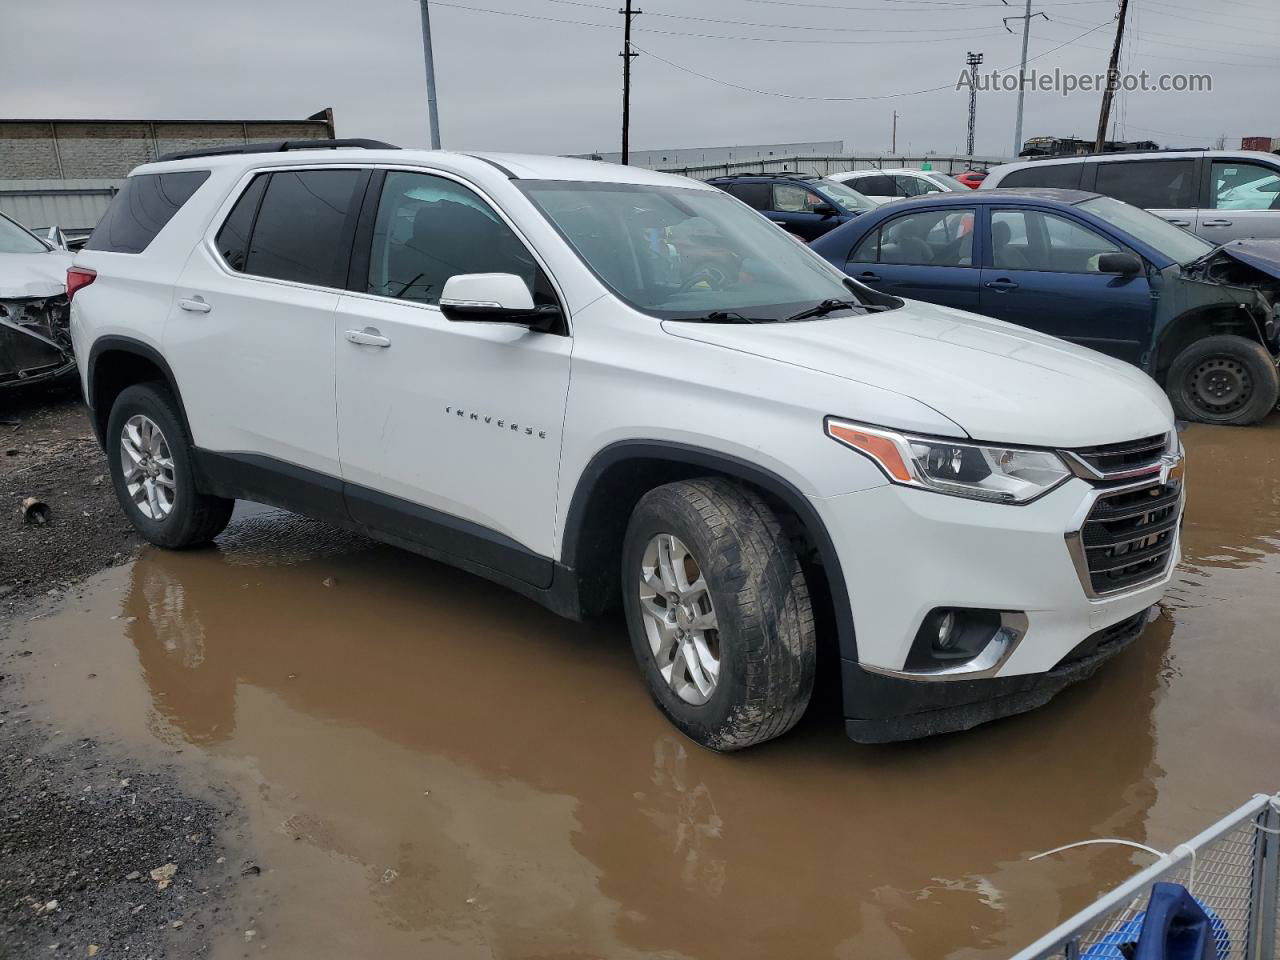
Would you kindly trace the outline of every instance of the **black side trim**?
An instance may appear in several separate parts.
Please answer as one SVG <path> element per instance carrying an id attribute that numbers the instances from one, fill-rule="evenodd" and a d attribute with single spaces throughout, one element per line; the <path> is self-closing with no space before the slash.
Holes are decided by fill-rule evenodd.
<path id="1" fill-rule="evenodd" d="M 361 138 L 345 138 L 341 139 L 326 139 L 274 141 L 208 148 L 168 153 L 157 158 L 154 162 L 163 162 L 183 159 L 229 155 L 280 152 L 315 149 L 359 148 L 368 149 L 402 149 L 396 145 L 381 141 Z"/>
<path id="2" fill-rule="evenodd" d="M 465 156 L 485 162 L 498 170 L 510 180 L 516 180 L 521 179 L 513 172 L 501 164 L 489 158 L 473 154 L 464 154 Z"/>
<path id="3" fill-rule="evenodd" d="M 128 353 L 145 358 L 159 368 L 176 400 L 187 436 L 192 436 L 190 426 L 176 381 L 171 369 L 160 353 L 147 344 L 132 338 L 115 335 L 109 335 L 98 338 L 91 347 L 87 364 L 88 371 L 85 400 L 91 414 L 90 419 L 99 445 L 105 449 L 105 438 L 102 430 L 106 417 L 99 418 L 94 408 L 94 399 L 96 394 L 98 362 L 103 353 L 114 351 Z"/>
<path id="4" fill-rule="evenodd" d="M 566 517 L 561 556 L 563 565 L 576 569 L 578 553 L 584 537 L 590 535 L 583 523 L 594 487 L 611 467 L 629 460 L 657 460 L 684 464 L 713 471 L 751 483 L 775 497 L 789 508 L 799 519 L 819 554 L 829 583 L 841 657 L 857 661 L 857 649 L 850 601 L 838 554 L 824 524 L 807 497 L 788 481 L 750 462 L 731 455 L 674 442 L 655 440 L 619 441 L 606 447 L 592 458 L 578 480 Z M 608 577 L 616 579 L 616 570 L 609 570 Z"/>
<path id="5" fill-rule="evenodd" d="M 369 536 L 492 580 L 538 602 L 560 615 L 579 619 L 576 573 L 530 551 L 513 539 L 477 524 L 360 486 L 344 483 L 341 479 L 266 456 L 246 453 L 224 453 L 195 449 L 194 454 L 197 482 L 203 492 L 273 505 Z"/>

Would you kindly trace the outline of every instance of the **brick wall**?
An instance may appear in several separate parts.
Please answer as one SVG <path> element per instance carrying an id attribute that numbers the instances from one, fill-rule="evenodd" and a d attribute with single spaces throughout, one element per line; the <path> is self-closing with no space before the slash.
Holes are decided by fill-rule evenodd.
<path id="1" fill-rule="evenodd" d="M 136 166 L 171 152 L 241 143 L 293 139 L 316 139 L 333 136 L 325 120 L 269 122 L 174 122 L 12 121 L 0 120 L 0 179 L 123 178 Z"/>

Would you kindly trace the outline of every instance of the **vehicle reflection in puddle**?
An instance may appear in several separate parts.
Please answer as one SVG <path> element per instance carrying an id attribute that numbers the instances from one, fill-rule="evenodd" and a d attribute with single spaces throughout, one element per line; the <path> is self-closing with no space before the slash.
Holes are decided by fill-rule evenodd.
<path id="1" fill-rule="evenodd" d="M 570 624 L 483 580 L 280 512 L 246 508 L 212 551 L 147 551 L 130 567 L 105 572 L 63 613 L 32 622 L 31 690 L 64 725 L 177 748 L 194 777 L 228 784 L 241 796 L 248 818 L 246 848 L 264 871 L 244 884 L 245 904 L 219 947 L 225 956 L 242 955 L 247 926 L 275 956 L 479 957 L 1004 957 L 1135 868 L 1129 852 L 1096 847 L 1029 864 L 1026 856 L 1072 840 L 1111 835 L 1169 847 L 1257 790 L 1276 788 L 1280 763 L 1274 750 L 1276 574 L 1280 572 L 1280 426 L 1189 430 L 1191 508 L 1170 603 L 1142 640 L 1094 678 L 1032 714 L 932 741 L 866 748 L 843 738 L 834 693 L 824 693 L 794 734 L 739 755 L 717 756 L 682 740 L 647 701 L 620 623 Z"/>

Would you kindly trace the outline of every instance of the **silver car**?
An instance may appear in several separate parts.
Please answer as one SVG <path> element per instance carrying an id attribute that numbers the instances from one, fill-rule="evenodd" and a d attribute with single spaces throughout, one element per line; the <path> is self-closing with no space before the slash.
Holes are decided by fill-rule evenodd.
<path id="1" fill-rule="evenodd" d="M 1243 238 L 1280 238 L 1280 156 L 1259 151 L 1189 150 L 1102 154 L 1060 157 L 1008 164 L 994 168 L 980 187 L 1058 187 L 1093 191 L 1142 207 L 1217 244 Z"/>

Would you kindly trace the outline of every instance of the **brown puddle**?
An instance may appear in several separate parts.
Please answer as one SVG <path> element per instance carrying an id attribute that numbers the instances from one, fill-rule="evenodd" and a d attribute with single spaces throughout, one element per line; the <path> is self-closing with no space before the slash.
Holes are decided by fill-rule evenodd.
<path id="1" fill-rule="evenodd" d="M 1088 848 L 1029 864 L 1026 856 L 1073 840 L 1112 835 L 1170 848 L 1254 793 L 1280 788 L 1276 656 L 1280 610 L 1280 417 L 1264 428 L 1189 430 L 1191 496 L 1181 569 L 1160 618 L 1141 641 L 1096 677 L 1033 714 L 934 741 L 884 747 L 859 746 L 844 739 L 830 692 L 790 737 L 735 756 L 716 756 L 684 742 L 647 701 L 620 624 L 576 626 L 477 578 L 274 511 L 245 509 L 214 550 L 178 554 L 149 549 L 133 566 L 106 571 L 58 614 L 31 622 L 30 692 L 69 730 L 101 731 L 135 744 L 178 748 L 196 776 L 219 778 L 240 792 L 250 822 L 248 847 L 264 872 L 244 883 L 245 905 L 214 956 L 589 958 L 1006 957 L 1146 861 L 1114 849 Z"/>

